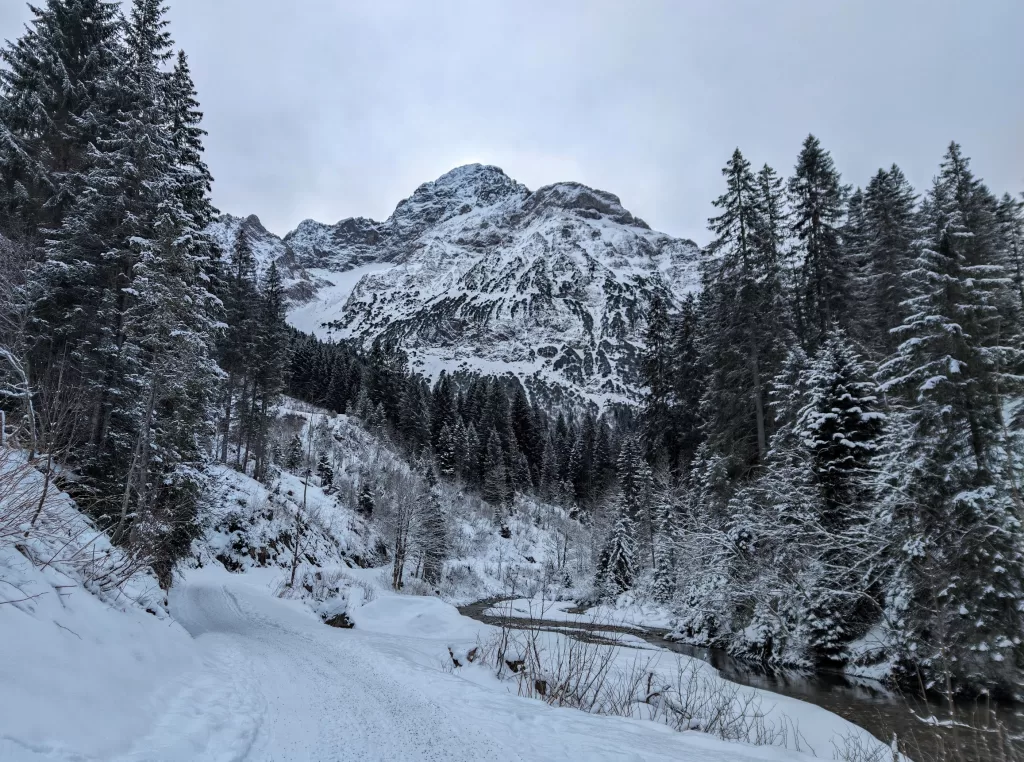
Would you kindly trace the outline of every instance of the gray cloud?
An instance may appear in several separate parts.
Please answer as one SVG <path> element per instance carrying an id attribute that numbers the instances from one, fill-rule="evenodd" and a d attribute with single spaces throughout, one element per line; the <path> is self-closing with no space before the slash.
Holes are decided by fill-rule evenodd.
<path id="1" fill-rule="evenodd" d="M 864 0 L 846 3 L 649 0 L 519 0 L 512 2 L 385 0 L 369 3 L 317 0 L 171 0 L 172 32 L 191 60 L 209 130 L 208 159 L 216 178 L 215 203 L 226 212 L 258 214 L 270 229 L 283 234 L 306 216 L 329 222 L 357 214 L 382 219 L 420 183 L 469 160 L 496 164 L 530 187 L 570 178 L 611 191 L 653 227 L 704 242 L 711 200 L 721 191 L 720 168 L 737 144 L 756 165 L 766 161 L 788 175 L 804 135 L 813 131 L 832 152 L 847 182 L 864 184 L 876 168 L 897 161 L 921 190 L 928 185 L 949 140 L 958 139 L 995 192 L 1024 190 L 1024 4 L 1014 0 Z M 29 15 L 19 0 L 0 0 L 0 37 L 15 37 Z"/>

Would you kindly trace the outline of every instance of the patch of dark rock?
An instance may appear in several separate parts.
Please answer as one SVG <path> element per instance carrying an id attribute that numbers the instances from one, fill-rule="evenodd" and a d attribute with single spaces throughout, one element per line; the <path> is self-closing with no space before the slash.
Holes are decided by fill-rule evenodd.
<path id="1" fill-rule="evenodd" d="M 219 554 L 216 558 L 224 567 L 227 571 L 235 573 L 240 572 L 244 569 L 241 564 L 231 557 L 225 554 Z"/>
<path id="2" fill-rule="evenodd" d="M 354 628 L 354 623 L 349 619 L 345 613 L 340 613 L 324 620 L 326 625 L 333 627 L 346 629 L 350 629 Z"/>

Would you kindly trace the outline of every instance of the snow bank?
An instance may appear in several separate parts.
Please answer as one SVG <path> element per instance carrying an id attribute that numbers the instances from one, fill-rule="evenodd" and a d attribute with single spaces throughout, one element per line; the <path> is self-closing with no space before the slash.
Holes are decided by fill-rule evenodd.
<path id="1" fill-rule="evenodd" d="M 67 496 L 52 487 L 34 527 L 29 516 L 15 531 L 0 532 L 0 642 L 4 647 L 0 665 L 0 758 L 6 761 L 48 759 L 111 759 L 128 748 L 130 740 L 162 713 L 167 686 L 198 663 L 191 638 L 167 613 L 156 578 L 141 570 L 132 572 L 130 562 L 78 510 Z M 18 453 L 0 450 L 0 470 L 4 475 L 4 494 L 0 499 L 0 524 L 28 500 L 35 507 L 42 493 L 42 476 L 25 464 Z"/>

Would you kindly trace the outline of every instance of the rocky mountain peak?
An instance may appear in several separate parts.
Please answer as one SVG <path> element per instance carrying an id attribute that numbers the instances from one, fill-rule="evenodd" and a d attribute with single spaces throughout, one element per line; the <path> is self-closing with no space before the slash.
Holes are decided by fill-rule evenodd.
<path id="1" fill-rule="evenodd" d="M 509 200 L 525 198 L 529 192 L 526 187 L 511 179 L 499 167 L 477 164 L 470 164 L 453 169 L 433 181 L 421 184 L 411 196 L 401 201 L 387 223 L 399 237 L 414 236 L 431 226 L 474 210 L 493 206 Z"/>
<path id="2" fill-rule="evenodd" d="M 523 211 L 527 213 L 536 213 L 551 209 L 571 211 L 581 216 L 593 219 L 604 217 L 624 225 L 633 225 L 646 229 L 650 229 L 647 224 L 634 216 L 622 206 L 620 199 L 612 193 L 592 188 L 577 182 L 560 182 L 542 187 L 532 193 L 524 204 Z"/>
<path id="3" fill-rule="evenodd" d="M 336 338 L 352 338 L 366 342 L 383 335 L 407 349 L 412 367 L 431 375 L 442 369 L 516 374 L 533 393 L 554 400 L 605 403 L 639 398 L 639 359 L 651 297 L 678 298 L 697 287 L 698 248 L 691 242 L 656 232 L 624 208 L 616 195 L 575 182 L 560 182 L 531 191 L 495 166 L 469 163 L 420 186 L 383 222 L 351 217 L 333 225 L 306 220 L 284 238 L 268 237 L 261 249 L 268 256 L 280 251 L 293 304 L 289 319 L 297 328 Z M 226 241 L 240 222 L 236 217 L 215 222 Z"/>

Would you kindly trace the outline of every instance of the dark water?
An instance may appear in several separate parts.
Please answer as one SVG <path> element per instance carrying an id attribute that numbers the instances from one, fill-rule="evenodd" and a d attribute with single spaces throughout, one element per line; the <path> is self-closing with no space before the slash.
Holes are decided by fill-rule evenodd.
<path id="1" fill-rule="evenodd" d="M 937 726 L 924 722 L 925 718 L 934 718 L 943 723 L 949 723 L 952 708 L 944 701 L 902 695 L 875 681 L 851 677 L 840 672 L 767 669 L 761 665 L 738 659 L 721 650 L 696 647 L 664 640 L 664 631 L 604 625 L 576 621 L 536 620 L 488 616 L 484 612 L 498 602 L 490 599 L 459 608 L 462 614 L 489 624 L 507 624 L 517 628 L 555 630 L 577 637 L 585 637 L 588 632 L 621 632 L 641 637 L 653 645 L 700 659 L 712 665 L 725 678 L 735 683 L 800 699 L 827 709 L 864 728 L 888 744 L 896 734 L 901 750 L 917 762 L 1019 762 L 1024 759 L 1024 706 L 960 702 L 952 710 L 955 714 L 956 726 Z M 818 757 L 831 758 L 832 749 L 817 750 Z"/>

